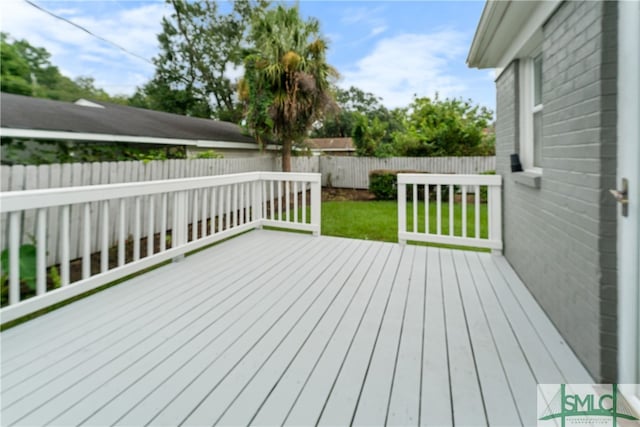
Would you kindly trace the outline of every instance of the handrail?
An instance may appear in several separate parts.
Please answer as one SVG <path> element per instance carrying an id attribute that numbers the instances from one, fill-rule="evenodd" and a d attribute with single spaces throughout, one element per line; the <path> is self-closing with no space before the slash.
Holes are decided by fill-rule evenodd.
<path id="1" fill-rule="evenodd" d="M 498 175 L 419 174 L 398 174 L 398 239 L 401 244 L 411 241 L 470 246 L 488 248 L 497 251 L 502 251 L 501 196 L 502 178 Z M 407 214 L 407 186 L 411 187 L 412 193 L 409 199 L 411 203 L 411 216 Z M 469 210 L 469 198 L 473 201 L 472 210 Z M 443 214 L 446 209 L 446 217 L 443 222 Z M 448 202 L 443 202 L 443 196 L 447 198 Z M 435 212 L 430 212 L 435 204 Z M 470 216 L 473 220 L 469 226 Z M 419 199 L 421 194 L 424 202 Z"/>
<path id="2" fill-rule="evenodd" d="M 321 174 L 311 173 L 249 172 L 237 174 L 206 177 L 0 193 L 0 219 L 8 224 L 9 235 L 6 244 L 9 254 L 9 304 L 0 310 L 0 322 L 5 323 L 169 259 L 177 259 L 186 253 L 253 228 L 270 226 L 307 231 L 320 235 Z M 35 296 L 23 300 L 24 278 L 20 278 L 21 248 L 30 237 L 35 236 L 36 258 Z M 55 264 L 59 272 L 61 288 L 47 290 L 48 267 Z M 81 265 L 81 277 L 72 277 L 70 266 L 75 257 Z M 127 245 L 132 246 L 132 258 L 127 260 Z M 99 258 L 99 269 L 92 265 L 92 258 Z"/>
<path id="3" fill-rule="evenodd" d="M 126 195 L 145 195 L 156 194 L 174 191 L 189 190 L 210 186 L 217 186 L 261 180 L 302 181 L 312 182 L 319 174 L 313 173 L 249 172 L 234 174 L 213 176 L 137 182 L 129 183 L 94 185 L 48 189 L 40 189 L 0 193 L 0 213 L 5 213 L 20 210 L 58 206 L 73 203 L 92 202 L 122 197 Z"/>

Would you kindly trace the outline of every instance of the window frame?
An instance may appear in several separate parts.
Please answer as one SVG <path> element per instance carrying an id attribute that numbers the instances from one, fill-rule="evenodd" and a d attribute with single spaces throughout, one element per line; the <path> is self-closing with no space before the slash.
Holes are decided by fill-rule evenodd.
<path id="1" fill-rule="evenodd" d="M 540 164 L 535 164 L 535 127 L 534 115 L 539 113 L 542 114 L 544 109 L 544 104 L 541 99 L 539 104 L 534 105 L 536 85 L 535 72 L 535 61 L 542 57 L 540 46 L 527 55 L 519 60 L 519 72 L 520 76 L 519 89 L 519 107 L 520 117 L 519 121 L 520 127 L 519 148 L 520 158 L 524 171 L 542 174 L 543 169 Z M 542 75 L 539 83 L 542 84 Z M 542 134 L 539 142 L 542 143 Z"/>

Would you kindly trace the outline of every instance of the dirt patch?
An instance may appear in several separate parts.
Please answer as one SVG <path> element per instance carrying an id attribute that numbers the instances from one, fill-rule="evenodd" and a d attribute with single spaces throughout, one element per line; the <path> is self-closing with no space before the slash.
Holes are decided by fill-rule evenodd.
<path id="1" fill-rule="evenodd" d="M 375 200 L 375 196 L 367 190 L 361 189 L 330 188 L 322 188 L 322 201 L 366 201 Z"/>

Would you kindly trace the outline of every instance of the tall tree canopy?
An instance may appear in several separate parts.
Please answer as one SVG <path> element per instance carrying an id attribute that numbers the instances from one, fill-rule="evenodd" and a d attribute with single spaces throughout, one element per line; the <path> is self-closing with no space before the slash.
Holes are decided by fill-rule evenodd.
<path id="1" fill-rule="evenodd" d="M 495 138 L 492 129 L 492 122 L 493 114 L 489 109 L 475 105 L 470 101 L 465 101 L 458 99 L 446 99 L 442 100 L 437 96 L 433 99 L 426 97 L 414 99 L 407 110 L 404 119 L 405 131 L 395 133 L 397 155 L 404 156 L 461 156 L 494 155 Z"/>
<path id="2" fill-rule="evenodd" d="M 242 113 L 237 101 L 235 83 L 229 76 L 229 72 L 241 65 L 244 57 L 244 49 L 247 44 L 248 26 L 255 12 L 264 9 L 269 3 L 263 0 L 237 0 L 229 4 L 232 9 L 228 14 L 221 14 L 217 3 L 212 0 L 190 2 L 183 0 L 166 0 L 173 8 L 172 16 L 163 18 L 162 31 L 158 36 L 161 52 L 154 60 L 156 71 L 154 78 L 139 90 L 133 98 L 133 103 L 145 107 L 169 112 L 236 122 L 240 121 Z"/>
<path id="3" fill-rule="evenodd" d="M 6 33 L 1 33 L 0 60 L 0 80 L 1 90 L 4 92 L 26 95 L 32 95 L 31 72 L 29 64 L 16 47 L 6 41 L 7 37 Z"/>
<path id="4" fill-rule="evenodd" d="M 126 102 L 123 97 L 111 97 L 103 90 L 96 87 L 94 79 L 90 77 L 79 77 L 73 80 L 61 74 L 58 68 L 51 63 L 50 54 L 45 48 L 32 46 L 27 40 L 16 40 L 10 42 L 10 36 L 6 33 L 0 33 L 0 52 L 1 56 L 0 65 L 0 80 L 1 90 L 5 92 L 64 101 L 74 101 L 80 98 L 86 98 L 121 103 Z"/>
<path id="5" fill-rule="evenodd" d="M 396 121 L 394 122 L 392 113 L 381 103 L 381 99 L 372 93 L 366 92 L 356 87 L 352 86 L 345 90 L 336 86 L 332 89 L 339 109 L 323 119 L 321 123 L 316 124 L 312 133 L 312 137 L 322 138 L 353 137 L 354 127 L 362 122 L 362 115 L 369 121 L 373 121 L 376 118 L 381 122 L 387 123 L 389 131 L 398 130 L 400 123 Z"/>
<path id="6" fill-rule="evenodd" d="M 238 91 L 246 107 L 246 125 L 261 143 L 272 139 L 282 144 L 283 171 L 291 171 L 290 157 L 293 144 L 304 139 L 314 122 L 323 118 L 326 112 L 336 107 L 330 89 L 331 80 L 337 78 L 337 71 L 326 62 L 327 42 L 320 35 L 319 22 L 312 18 L 305 21 L 300 17 L 298 8 L 279 5 L 275 8 L 264 11 L 256 15 L 252 23 L 251 38 L 255 48 L 245 59 L 245 74 Z"/>
<path id="7" fill-rule="evenodd" d="M 390 157 L 398 154 L 395 144 L 396 135 L 404 133 L 404 129 L 401 118 L 405 111 L 401 109 L 395 109 L 391 111 L 385 110 L 385 114 L 377 115 L 367 115 L 360 113 L 354 113 L 355 120 L 354 121 L 352 134 L 353 142 L 356 148 L 356 155 L 360 156 L 375 157 Z"/>

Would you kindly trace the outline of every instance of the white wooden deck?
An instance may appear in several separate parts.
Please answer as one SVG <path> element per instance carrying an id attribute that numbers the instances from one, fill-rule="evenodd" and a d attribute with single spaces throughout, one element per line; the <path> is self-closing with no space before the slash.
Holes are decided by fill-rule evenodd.
<path id="1" fill-rule="evenodd" d="M 350 425 L 536 425 L 536 383 L 589 383 L 593 382 L 503 257 L 487 254 L 260 230 L 248 233 L 138 277 L 2 333 L 2 425 L 128 425 Z"/>

